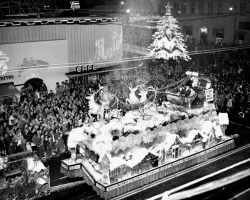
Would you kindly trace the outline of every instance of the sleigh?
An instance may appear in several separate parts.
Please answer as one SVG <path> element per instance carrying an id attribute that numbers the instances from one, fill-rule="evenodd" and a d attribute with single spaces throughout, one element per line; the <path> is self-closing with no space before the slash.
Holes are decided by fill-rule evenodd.
<path id="1" fill-rule="evenodd" d="M 157 93 L 152 91 L 153 93 L 146 98 L 145 97 L 144 101 L 140 102 L 142 101 L 138 102 L 132 102 L 122 101 L 124 100 L 119 101 L 119 108 L 127 110 L 127 111 L 134 110 L 141 108 L 142 108 L 147 104 L 151 102 L 154 102 L 157 94 L 155 94 Z"/>
<path id="2" fill-rule="evenodd" d="M 193 95 L 186 97 L 181 96 L 179 93 L 176 93 L 166 92 L 167 101 L 171 102 L 169 103 L 178 104 L 180 105 L 192 103 L 195 99 L 197 95 L 197 93 L 194 93 Z"/>

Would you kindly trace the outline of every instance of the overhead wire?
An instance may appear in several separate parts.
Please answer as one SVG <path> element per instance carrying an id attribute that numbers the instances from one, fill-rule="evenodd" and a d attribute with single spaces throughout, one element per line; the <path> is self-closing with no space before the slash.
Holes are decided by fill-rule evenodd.
<path id="1" fill-rule="evenodd" d="M 114 64 L 119 64 L 129 62 L 147 60 L 152 60 L 153 58 L 148 57 L 144 55 L 143 56 L 139 56 L 135 57 L 118 59 L 111 60 L 107 60 L 103 62 L 85 62 L 65 63 L 55 64 L 45 65 L 41 65 L 33 67 L 21 67 L 18 69 L 11 69 L 7 70 L 8 73 L 12 72 L 16 72 L 34 70 L 45 69 L 43 70 L 54 69 L 59 69 L 77 67 L 82 66 L 95 64 L 96 65 L 95 69 L 101 68 L 105 68 L 110 66 L 103 66 L 101 65 Z M 222 52 L 225 51 L 232 51 L 246 49 L 250 48 L 250 44 L 245 46 L 231 47 L 215 49 L 203 50 L 192 51 L 187 54 L 191 56 L 194 55 L 205 54 Z"/>

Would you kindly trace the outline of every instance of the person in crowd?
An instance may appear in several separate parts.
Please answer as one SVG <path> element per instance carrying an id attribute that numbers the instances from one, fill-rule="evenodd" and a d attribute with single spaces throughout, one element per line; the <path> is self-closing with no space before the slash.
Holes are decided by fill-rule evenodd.
<path id="1" fill-rule="evenodd" d="M 0 137 L 0 156 L 2 157 L 6 155 L 6 147 L 7 147 L 5 143 L 4 138 L 1 134 Z"/>
<path id="2" fill-rule="evenodd" d="M 24 138 L 23 137 L 21 133 L 21 129 L 19 128 L 17 128 L 16 133 L 16 134 L 13 138 L 14 143 L 15 141 L 16 147 L 16 153 L 22 152 L 24 148 L 23 145 Z"/>
<path id="3" fill-rule="evenodd" d="M 58 138 L 58 145 L 59 153 L 61 154 L 65 152 L 65 144 L 63 139 L 63 135 L 61 132 Z"/>
<path id="4" fill-rule="evenodd" d="M 10 155 L 15 154 L 16 150 L 15 151 L 16 148 L 15 143 L 12 141 L 11 141 L 9 146 L 8 147 L 8 155 Z"/>
<path id="5" fill-rule="evenodd" d="M 26 145 L 26 150 L 31 152 L 32 150 L 31 143 L 27 141 L 26 142 L 25 147 Z"/>
<path id="6" fill-rule="evenodd" d="M 40 160 L 42 160 L 44 156 L 44 135 L 40 135 L 40 138 L 38 139 L 37 146 L 37 156 L 38 156 Z"/>
<path id="7" fill-rule="evenodd" d="M 47 157 L 51 157 L 52 155 L 52 140 L 50 135 L 46 134 L 45 133 L 44 144 L 44 149 L 46 156 Z"/>
<path id="8" fill-rule="evenodd" d="M 33 87 L 29 82 L 28 87 L 28 91 L 31 95 L 34 91 L 33 92 Z"/>

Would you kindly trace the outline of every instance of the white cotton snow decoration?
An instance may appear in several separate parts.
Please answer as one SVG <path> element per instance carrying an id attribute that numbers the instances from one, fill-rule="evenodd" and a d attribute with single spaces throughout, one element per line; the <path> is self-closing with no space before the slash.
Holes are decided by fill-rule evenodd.
<path id="1" fill-rule="evenodd" d="M 130 111 L 126 113 L 124 117 L 122 117 L 122 124 L 135 124 L 134 117 L 136 116 Z"/>
<path id="2" fill-rule="evenodd" d="M 27 163 L 27 167 L 28 171 L 32 171 L 33 170 L 35 166 L 34 159 L 33 157 L 30 157 L 26 158 Z"/>
<path id="3" fill-rule="evenodd" d="M 36 181 L 36 183 L 41 184 L 39 185 L 44 185 L 46 182 L 43 178 L 39 177 L 38 177 Z"/>
<path id="4" fill-rule="evenodd" d="M 44 165 L 41 161 L 37 161 L 37 164 L 36 162 L 35 166 L 32 171 L 35 172 L 40 172 L 41 170 L 45 170 L 46 169 Z"/>
<path id="5" fill-rule="evenodd" d="M 72 129 L 69 134 L 68 139 L 68 145 L 69 149 L 72 148 L 76 148 L 76 146 L 79 142 L 87 140 L 88 136 L 84 131 L 85 129 L 84 127 L 80 127 L 78 128 Z"/>
<path id="6" fill-rule="evenodd" d="M 221 136 L 222 137 L 224 135 L 222 129 L 221 131 L 221 127 L 220 126 L 216 126 L 214 127 L 215 131 L 215 135 L 217 139 L 218 138 Z"/>
<path id="7" fill-rule="evenodd" d="M 202 125 L 202 132 L 203 132 L 207 134 L 211 132 L 213 127 L 213 123 L 210 121 L 204 121 L 204 123 Z"/>
<path id="8" fill-rule="evenodd" d="M 92 142 L 92 150 L 99 155 L 99 161 L 97 162 L 100 162 L 104 155 L 110 152 L 111 152 L 112 148 L 112 136 L 109 132 L 103 131 L 95 137 Z"/>
<path id="9" fill-rule="evenodd" d="M 44 165 L 41 161 L 36 161 L 36 162 L 35 164 L 34 157 L 29 157 L 27 158 L 26 159 L 27 163 L 27 167 L 28 171 L 35 172 L 40 172 L 42 170 L 46 169 Z"/>
<path id="10" fill-rule="evenodd" d="M 125 156 L 125 160 L 127 161 L 133 158 L 131 157 L 133 156 L 131 152 L 128 152 Z"/>
<path id="11" fill-rule="evenodd" d="M 222 125 L 229 125 L 229 120 L 228 113 L 219 113 L 219 124 Z"/>
<path id="12" fill-rule="evenodd" d="M 194 139 L 200 132 L 199 130 L 193 130 L 189 131 L 189 132 L 186 138 L 183 138 L 186 144 L 187 143 L 192 143 Z"/>

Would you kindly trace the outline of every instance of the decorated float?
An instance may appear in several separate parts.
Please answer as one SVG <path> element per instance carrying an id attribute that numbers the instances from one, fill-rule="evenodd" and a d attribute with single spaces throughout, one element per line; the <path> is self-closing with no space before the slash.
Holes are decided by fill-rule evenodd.
<path id="1" fill-rule="evenodd" d="M 110 103 L 115 98 L 119 101 L 114 95 L 110 94 L 105 86 L 100 88 L 88 97 L 89 103 L 89 116 L 96 115 L 99 117 L 89 119 L 83 126 L 72 130 L 69 134 L 68 145 L 71 151 L 71 158 L 62 161 L 61 172 L 70 177 L 83 177 L 88 184 L 92 185 L 95 191 L 102 197 L 109 199 L 154 181 L 158 181 L 168 175 L 176 172 L 220 154 L 234 148 L 234 140 L 225 135 L 225 127 L 228 123 L 228 116 L 224 114 L 217 115 L 214 104 L 212 103 L 213 97 L 212 93 L 206 96 L 206 89 L 211 90 L 210 86 L 202 89 L 205 95 L 204 101 L 200 107 L 193 108 L 186 104 L 182 105 L 174 104 L 169 101 L 164 101 L 159 104 L 154 100 L 157 98 L 146 99 L 141 94 L 142 99 L 135 100 L 134 89 L 130 87 L 130 94 L 128 99 L 123 103 L 127 109 L 123 115 L 118 108 L 110 110 Z M 188 80 L 192 80 L 191 89 L 197 92 L 197 81 L 194 80 L 193 73 L 187 72 Z M 160 90 L 151 87 L 144 89 L 138 92 L 142 94 L 146 91 L 154 91 L 154 98 Z M 165 90 L 166 100 L 170 94 Z"/>
<path id="2" fill-rule="evenodd" d="M 42 196 L 46 196 L 50 194 L 50 182 L 49 169 L 45 167 L 42 162 L 38 160 L 37 156 L 34 156 L 33 152 L 24 152 L 0 158 L 0 195 L 1 199 L 7 200 L 20 199 L 24 199 L 28 200 L 38 198 Z"/>
<path id="3" fill-rule="evenodd" d="M 115 83 L 107 84 L 99 87 L 99 89 L 87 97 L 89 101 L 89 118 L 83 126 L 72 130 L 69 134 L 68 141 L 68 146 L 71 152 L 71 158 L 62 161 L 61 172 L 70 177 L 80 176 L 103 198 L 110 199 L 153 182 L 158 181 L 169 175 L 232 149 L 235 147 L 234 139 L 225 135 L 225 129 L 229 122 L 227 114 L 217 115 L 213 101 L 213 91 L 210 79 L 205 76 L 195 72 L 186 72 L 186 76 L 165 86 L 161 83 L 153 86 L 159 80 L 148 81 L 155 77 L 159 78 L 162 72 L 156 76 L 151 73 L 142 81 L 133 81 L 127 78 L 127 82 L 117 79 L 120 86 L 112 92 L 112 87 L 115 87 Z M 181 58 L 185 60 L 189 59 L 175 20 L 170 14 L 170 7 L 167 5 L 167 13 L 159 22 L 157 31 L 154 35 L 154 41 L 150 48 L 150 59 L 160 59 Z M 129 91 L 126 97 L 119 98 L 118 92 L 125 90 Z M 134 76 L 145 77 L 145 68 Z"/>

